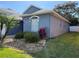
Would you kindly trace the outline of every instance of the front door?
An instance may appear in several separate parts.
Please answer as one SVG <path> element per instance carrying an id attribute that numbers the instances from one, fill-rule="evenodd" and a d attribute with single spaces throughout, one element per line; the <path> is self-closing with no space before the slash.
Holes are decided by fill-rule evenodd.
<path id="1" fill-rule="evenodd" d="M 32 19 L 31 27 L 31 31 L 34 32 L 38 32 L 39 26 L 39 19 L 37 18 L 32 18 L 31 21 Z"/>

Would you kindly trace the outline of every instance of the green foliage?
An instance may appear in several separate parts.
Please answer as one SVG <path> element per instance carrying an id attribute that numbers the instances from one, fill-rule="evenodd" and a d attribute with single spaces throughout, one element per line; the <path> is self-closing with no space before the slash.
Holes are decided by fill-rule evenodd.
<path id="1" fill-rule="evenodd" d="M 18 22 L 19 23 L 14 17 L 6 16 L 0 16 L 0 28 L 4 23 L 8 29 L 10 29 L 14 27 L 15 25 L 16 27 Z"/>
<path id="2" fill-rule="evenodd" d="M 75 23 L 71 21 L 77 20 L 79 19 L 79 10 L 78 3 L 76 2 L 66 2 L 66 3 L 59 5 L 58 5 L 54 8 L 54 12 L 55 11 L 61 15 L 62 16 L 69 20 L 71 23 L 72 24 L 77 25 L 79 22 L 77 21 L 77 24 L 73 24 Z"/>
<path id="3" fill-rule="evenodd" d="M 3 11 L 5 12 L 0 12 L 0 29 L 4 23 L 5 25 L 6 23 L 7 28 L 10 28 L 8 29 L 15 27 L 13 26 L 17 25 L 17 23 L 19 23 L 16 19 L 16 17 L 12 16 L 11 17 L 9 12 L 7 12 Z"/>
<path id="4" fill-rule="evenodd" d="M 79 23 L 77 19 L 75 18 L 74 20 L 70 20 L 71 23 L 70 24 L 71 26 L 78 25 Z"/>
<path id="5" fill-rule="evenodd" d="M 18 23 L 16 19 L 15 18 L 15 17 L 8 16 L 4 15 L 0 15 L 0 30 L 2 31 L 4 23 L 6 26 L 6 30 L 4 35 L 2 37 L 0 34 L 0 40 L 1 38 L 0 42 L 1 41 L 0 45 L 3 45 L 4 39 L 11 28 L 15 27 L 16 25 L 17 27 L 17 23 Z"/>
<path id="6" fill-rule="evenodd" d="M 20 32 L 15 35 L 15 39 L 23 39 L 24 33 L 22 32 Z"/>
<path id="7" fill-rule="evenodd" d="M 39 41 L 39 37 L 38 33 L 34 32 L 27 32 L 23 34 L 25 35 L 24 36 L 25 42 L 33 43 L 34 42 L 38 42 Z"/>
<path id="8" fill-rule="evenodd" d="M 29 43 L 35 43 L 39 41 L 40 39 L 38 33 L 34 32 L 19 32 L 21 33 L 17 33 L 15 36 L 15 39 L 24 39 L 24 42 Z"/>

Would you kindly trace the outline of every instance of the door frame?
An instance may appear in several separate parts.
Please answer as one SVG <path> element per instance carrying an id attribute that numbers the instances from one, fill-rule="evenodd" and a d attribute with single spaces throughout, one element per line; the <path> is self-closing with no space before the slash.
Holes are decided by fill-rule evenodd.
<path id="1" fill-rule="evenodd" d="M 32 16 L 30 17 L 31 25 L 31 32 L 38 32 L 39 28 L 39 16 Z M 32 28 L 32 21 L 34 20 L 38 20 L 38 30 L 37 31 L 33 31 Z M 35 18 L 37 19 L 32 19 Z"/>

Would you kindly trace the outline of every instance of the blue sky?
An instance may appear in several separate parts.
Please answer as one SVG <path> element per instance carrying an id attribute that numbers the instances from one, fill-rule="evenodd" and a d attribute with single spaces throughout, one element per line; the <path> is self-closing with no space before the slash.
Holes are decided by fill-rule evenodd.
<path id="1" fill-rule="evenodd" d="M 67 1 L 0 1 L 0 8 L 10 8 L 16 10 L 16 12 L 23 13 L 30 5 L 34 5 L 41 8 L 46 9 L 52 9 L 58 4 L 60 4 L 65 2 Z"/>

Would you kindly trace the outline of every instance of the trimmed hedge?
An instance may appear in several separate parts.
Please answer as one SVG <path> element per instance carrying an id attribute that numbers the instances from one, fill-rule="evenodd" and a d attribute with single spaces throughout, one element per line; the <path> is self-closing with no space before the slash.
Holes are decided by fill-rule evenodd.
<path id="1" fill-rule="evenodd" d="M 39 37 L 38 33 L 34 32 L 26 32 L 24 35 L 25 42 L 34 43 L 38 42 L 40 40 Z"/>
<path id="2" fill-rule="evenodd" d="M 24 37 L 24 33 L 22 32 L 20 32 L 15 35 L 15 39 L 23 39 Z"/>
<path id="3" fill-rule="evenodd" d="M 25 39 L 23 40 L 27 43 L 35 43 L 39 41 L 40 40 L 39 35 L 37 32 L 19 32 L 21 33 L 17 33 L 15 36 L 15 39 Z"/>

